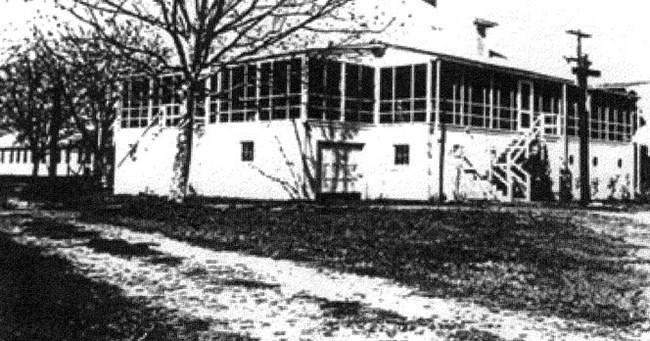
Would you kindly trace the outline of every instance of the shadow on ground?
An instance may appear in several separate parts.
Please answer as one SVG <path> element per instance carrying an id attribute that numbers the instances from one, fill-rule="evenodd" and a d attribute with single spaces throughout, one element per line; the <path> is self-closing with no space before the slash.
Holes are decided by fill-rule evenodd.
<path id="1" fill-rule="evenodd" d="M 125 297 L 117 287 L 89 280 L 77 273 L 69 262 L 55 256 L 42 256 L 39 249 L 15 244 L 8 235 L 0 233 L 0 340 L 134 340 L 138 339 L 157 340 L 198 340 L 201 333 L 209 327 L 209 321 L 177 317 L 174 312 L 146 305 L 146 300 Z"/>
<path id="2" fill-rule="evenodd" d="M 311 205 L 285 206 L 278 209 L 259 206 L 240 209 L 213 209 L 200 205 L 175 205 L 160 199 L 126 199 L 110 208 L 97 207 L 83 211 L 82 220 L 118 224 L 140 231 L 161 232 L 168 236 L 218 250 L 236 250 L 258 255 L 301 261 L 364 275 L 380 276 L 419 287 L 424 295 L 468 299 L 495 309 L 521 310 L 574 319 L 583 319 L 606 326 L 629 327 L 646 319 L 646 308 L 641 289 L 646 283 L 646 275 L 633 270 L 629 265 L 640 261 L 633 257 L 635 247 L 617 238 L 569 223 L 568 217 L 560 218 L 551 214 L 509 214 L 476 209 L 457 212 L 450 210 L 396 210 L 361 208 L 324 208 Z"/>

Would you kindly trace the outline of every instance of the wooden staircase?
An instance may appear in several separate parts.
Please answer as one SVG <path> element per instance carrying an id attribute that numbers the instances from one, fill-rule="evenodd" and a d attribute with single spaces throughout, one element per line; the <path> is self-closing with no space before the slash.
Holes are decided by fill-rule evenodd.
<path id="1" fill-rule="evenodd" d="M 472 183 L 473 190 L 465 192 L 466 199 L 472 199 L 495 200 L 503 202 L 524 201 L 531 201 L 532 178 L 528 171 L 524 169 L 524 164 L 529 158 L 532 141 L 538 141 L 541 149 L 545 145 L 544 134 L 546 130 L 547 114 L 538 114 L 534 119 L 529 130 L 522 132 L 507 145 L 501 152 L 497 152 L 492 160 L 488 171 L 483 174 L 477 170 L 469 159 L 465 156 L 461 156 L 463 177 L 467 179 Z"/>

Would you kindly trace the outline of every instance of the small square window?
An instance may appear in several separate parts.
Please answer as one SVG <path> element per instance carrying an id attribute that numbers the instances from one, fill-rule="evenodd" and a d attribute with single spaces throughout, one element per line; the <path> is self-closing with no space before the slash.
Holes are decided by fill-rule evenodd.
<path id="1" fill-rule="evenodd" d="M 618 168 L 622 168 L 623 163 L 622 159 L 619 158 L 617 164 Z"/>
<path id="2" fill-rule="evenodd" d="M 594 167 L 598 165 L 598 157 L 593 157 L 592 162 L 592 163 Z"/>
<path id="3" fill-rule="evenodd" d="M 574 163 L 574 157 L 575 156 L 571 155 L 569 157 L 569 165 L 573 165 Z"/>
<path id="4" fill-rule="evenodd" d="M 409 165 L 410 161 L 409 158 L 410 154 L 409 149 L 409 145 L 396 145 L 394 146 L 395 150 L 395 157 L 394 161 L 395 165 Z"/>
<path id="5" fill-rule="evenodd" d="M 254 142 L 252 141 L 242 141 L 241 144 L 242 148 L 241 157 L 241 161 L 244 162 L 250 162 L 254 161 Z"/>

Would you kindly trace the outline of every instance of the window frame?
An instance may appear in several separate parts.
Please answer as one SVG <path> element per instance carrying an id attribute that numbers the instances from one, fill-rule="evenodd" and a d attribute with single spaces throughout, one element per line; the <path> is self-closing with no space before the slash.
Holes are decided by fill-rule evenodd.
<path id="1" fill-rule="evenodd" d="M 397 166 L 409 166 L 410 164 L 410 145 L 408 144 L 395 144 L 394 146 L 393 144 L 394 150 L 394 165 Z"/>
<path id="2" fill-rule="evenodd" d="M 380 75 L 379 90 L 379 124 L 386 124 L 426 122 L 427 103 L 427 77 L 433 77 L 427 72 L 428 68 L 426 63 L 418 63 L 383 67 L 379 68 Z M 402 86 L 397 85 L 403 80 L 399 78 L 397 74 L 408 67 L 408 84 L 409 82 L 408 96 L 398 93 L 404 90 Z M 423 80 L 419 76 L 424 76 L 422 85 L 415 80 Z M 385 80 L 385 76 L 389 74 L 390 80 Z M 415 96 L 419 93 L 419 97 Z"/>
<path id="3" fill-rule="evenodd" d="M 241 149 L 241 162 L 254 162 L 255 160 L 255 145 L 254 141 L 250 140 L 240 141 Z"/>

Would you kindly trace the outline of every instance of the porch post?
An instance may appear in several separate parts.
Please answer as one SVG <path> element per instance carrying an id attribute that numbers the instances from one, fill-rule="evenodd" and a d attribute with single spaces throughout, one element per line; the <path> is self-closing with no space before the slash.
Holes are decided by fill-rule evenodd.
<path id="1" fill-rule="evenodd" d="M 157 91 L 158 89 L 153 90 L 155 84 L 153 79 L 152 77 L 149 81 L 149 95 L 147 111 L 147 118 L 148 126 L 152 124 L 153 114 L 153 97 L 154 91 Z"/>
<path id="2" fill-rule="evenodd" d="M 373 116 L 373 123 L 375 124 L 379 123 L 380 100 L 380 71 L 381 71 L 380 67 L 375 67 L 374 70 L 374 81 L 375 85 L 374 90 Z"/>
<path id="3" fill-rule="evenodd" d="M 211 85 L 212 81 L 211 78 L 212 78 L 210 73 L 208 72 L 204 85 L 204 95 L 205 93 L 204 102 L 204 126 L 208 125 L 210 121 L 210 112 L 211 90 Z"/>
<path id="4" fill-rule="evenodd" d="M 308 67 L 307 58 L 304 54 L 301 58 L 301 94 L 300 117 L 300 121 L 304 122 L 307 118 L 308 94 Z M 256 77 L 256 80 L 260 78 Z"/>
<path id="5" fill-rule="evenodd" d="M 435 187 L 433 180 L 434 179 L 433 172 L 434 167 L 433 161 L 434 157 L 433 150 L 435 136 L 431 133 L 434 133 L 431 120 L 432 119 L 433 95 L 433 73 L 432 62 L 428 61 L 426 65 L 426 92 L 425 96 L 426 100 L 426 112 L 425 117 L 426 127 L 427 155 L 426 153 L 427 161 L 426 173 L 427 185 L 427 195 L 430 200 L 433 196 L 433 191 Z"/>
<path id="6" fill-rule="evenodd" d="M 426 116 L 425 121 L 429 124 L 431 123 L 433 104 L 432 92 L 433 82 L 432 78 L 433 76 L 432 63 L 428 62 L 426 66 L 426 76 L 427 74 L 426 81 Z"/>
<path id="7" fill-rule="evenodd" d="M 637 164 L 636 175 L 636 192 L 643 194 L 641 191 L 642 165 L 641 160 L 642 162 L 642 156 L 641 152 L 642 148 L 642 144 L 636 141 L 636 153 L 635 158 Z M 641 120 L 641 116 L 638 109 L 638 106 L 635 105 L 636 117 L 636 129 L 633 134 L 636 135 L 638 130 L 642 127 L 640 126 Z"/>
<path id="8" fill-rule="evenodd" d="M 438 143 L 437 143 L 439 151 L 438 166 L 438 197 L 441 202 L 444 201 L 444 171 L 445 139 L 446 138 L 444 128 L 441 121 L 441 100 L 440 96 L 441 78 L 441 60 L 439 57 L 436 61 L 436 78 L 435 97 L 436 103 L 435 112 L 434 135 Z"/>
<path id="9" fill-rule="evenodd" d="M 564 169 L 568 169 L 568 157 L 569 153 L 567 121 L 568 123 L 567 114 L 567 85 L 565 82 L 562 87 L 562 113 L 561 111 L 563 130 L 563 134 L 562 134 L 564 142 L 564 159 L 563 161 Z"/>
<path id="10" fill-rule="evenodd" d="M 436 102 L 435 113 L 435 123 L 434 127 L 438 130 L 440 123 L 441 125 L 440 109 L 441 105 L 440 94 L 441 72 L 441 60 L 437 58 L 436 63 L 436 79 L 435 98 Z"/>
<path id="11" fill-rule="evenodd" d="M 222 77 L 223 67 L 225 66 L 220 66 L 217 71 L 216 76 L 217 74 L 217 92 L 216 113 L 216 123 L 220 123 L 221 121 L 221 114 L 220 116 L 221 108 L 221 99 L 223 95 L 222 86 L 223 86 Z M 258 72 L 259 70 L 259 63 L 258 65 Z M 257 91 L 258 95 L 259 97 L 259 91 Z"/>
<path id="12" fill-rule="evenodd" d="M 488 106 L 489 114 L 488 122 L 485 124 L 488 129 L 493 129 L 494 127 L 494 74 L 490 72 L 490 84 L 489 93 L 488 98 L 489 96 L 489 102 Z"/>
<path id="13" fill-rule="evenodd" d="M 340 122 L 345 122 L 345 110 L 346 102 L 345 104 L 346 98 L 345 100 L 346 80 L 346 67 L 347 63 L 345 62 L 341 62 L 341 66 L 340 85 L 341 98 L 340 109 L 341 114 L 340 115 Z"/>

